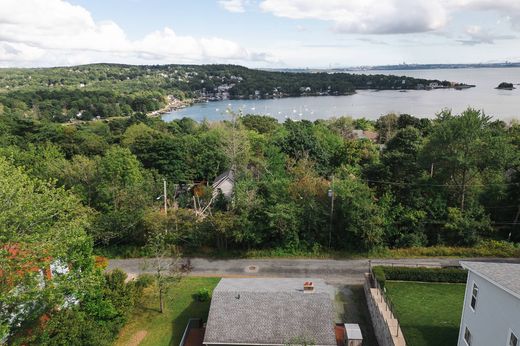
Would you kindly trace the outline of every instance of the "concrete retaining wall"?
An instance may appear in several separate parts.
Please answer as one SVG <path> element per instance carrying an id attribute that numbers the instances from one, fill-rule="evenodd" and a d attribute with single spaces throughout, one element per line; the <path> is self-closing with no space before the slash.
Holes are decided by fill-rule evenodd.
<path id="1" fill-rule="evenodd" d="M 398 321 L 392 313 L 385 301 L 381 291 L 377 288 L 372 288 L 370 284 L 369 274 L 365 274 L 365 280 L 364 287 L 367 304 L 376 338 L 380 346 L 406 346 L 406 343 L 399 325 Z"/>

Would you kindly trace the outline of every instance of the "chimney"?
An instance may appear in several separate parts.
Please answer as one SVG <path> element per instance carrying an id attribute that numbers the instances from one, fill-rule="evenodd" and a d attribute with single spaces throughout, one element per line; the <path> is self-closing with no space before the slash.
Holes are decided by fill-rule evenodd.
<path id="1" fill-rule="evenodd" d="M 309 281 L 305 281 L 304 284 L 303 289 L 304 287 L 304 293 L 313 293 L 314 291 L 314 286 L 313 282 Z"/>

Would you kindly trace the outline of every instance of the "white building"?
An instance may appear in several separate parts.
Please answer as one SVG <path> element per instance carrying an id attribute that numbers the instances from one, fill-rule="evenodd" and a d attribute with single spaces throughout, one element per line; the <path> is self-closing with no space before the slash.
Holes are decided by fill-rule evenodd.
<path id="1" fill-rule="evenodd" d="M 461 262 L 462 267 L 468 269 L 468 275 L 463 309 L 458 341 L 458 346 L 520 346 L 520 264 L 475 262 Z"/>

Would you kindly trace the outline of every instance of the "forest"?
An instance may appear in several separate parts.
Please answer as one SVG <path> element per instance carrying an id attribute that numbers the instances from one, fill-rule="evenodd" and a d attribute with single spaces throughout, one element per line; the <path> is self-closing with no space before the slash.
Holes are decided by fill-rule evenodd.
<path id="1" fill-rule="evenodd" d="M 282 124 L 267 116 L 232 114 L 227 121 L 198 123 L 186 118 L 168 123 L 139 114 L 105 123 L 100 121 L 73 125 L 65 125 L 19 116 L 5 108 L 0 117 L 0 157 L 13 166 L 19 167 L 31 176 L 72 192 L 88 212 L 90 224 L 87 230 L 97 247 L 112 245 L 145 245 L 147 234 L 164 226 L 176 230 L 175 242 L 190 251 L 209 247 L 220 251 L 271 248 L 293 250 L 332 249 L 346 251 L 436 245 L 473 246 L 483 239 L 519 241 L 520 146 L 520 126 L 493 120 L 476 110 L 469 109 L 458 116 L 444 110 L 433 120 L 390 114 L 373 121 L 343 117 L 312 122 L 288 120 Z M 214 178 L 229 169 L 234 170 L 234 187 L 231 199 L 218 194 L 211 187 Z M 379 133 L 379 140 L 358 139 L 352 134 L 357 128 Z M 163 179 L 168 183 L 169 211 L 166 217 L 161 211 Z"/>
<path id="2" fill-rule="evenodd" d="M 176 65 L 142 66 L 105 64 L 96 64 L 70 67 L 35 69 L 0 69 L 0 103 L 7 107 L 18 110 L 20 114 L 54 122 L 86 121 L 95 118 L 104 118 L 128 116 L 137 112 L 146 113 L 159 110 L 168 103 L 168 96 L 181 100 L 198 100 L 202 98 L 217 97 L 239 98 L 262 98 L 313 95 L 339 95 L 350 94 L 359 89 L 409 89 L 424 88 L 432 83 L 445 87 L 453 86 L 450 82 L 444 81 L 417 79 L 403 76 L 371 75 L 340 73 L 294 73 L 256 70 L 234 65 Z"/>

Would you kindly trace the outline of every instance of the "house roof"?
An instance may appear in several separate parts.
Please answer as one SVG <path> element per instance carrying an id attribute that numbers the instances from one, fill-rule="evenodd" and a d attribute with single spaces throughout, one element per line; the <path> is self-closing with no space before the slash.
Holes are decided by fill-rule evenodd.
<path id="1" fill-rule="evenodd" d="M 216 188 L 217 187 L 225 180 L 228 179 L 234 182 L 234 174 L 233 170 L 227 170 L 215 178 L 214 183 L 213 181 L 212 187 Z"/>
<path id="2" fill-rule="evenodd" d="M 484 262 L 469 262 L 463 261 L 461 263 L 462 267 L 480 276 L 503 289 L 516 297 L 520 299 L 520 264 L 508 263 Z"/>
<path id="3" fill-rule="evenodd" d="M 360 328 L 358 324 L 346 323 L 348 324 L 344 324 L 345 329 L 349 340 L 361 340 L 363 339 L 362 334 Z"/>
<path id="4" fill-rule="evenodd" d="M 213 293 L 206 329 L 204 344 L 237 344 L 284 345 L 290 343 L 301 343 L 302 339 L 317 345 L 336 345 L 334 326 L 334 312 L 332 302 L 335 289 L 318 279 L 288 279 L 254 278 L 252 279 L 222 279 Z M 307 281 L 312 281 L 315 287 L 313 293 L 304 293 L 303 284 Z"/>
<path id="5" fill-rule="evenodd" d="M 368 131 L 357 129 L 353 130 L 352 131 L 352 135 L 354 138 L 361 139 L 368 139 L 372 141 L 376 141 L 379 137 L 379 136 L 378 132 L 374 131 Z"/>

